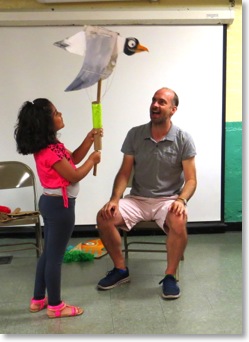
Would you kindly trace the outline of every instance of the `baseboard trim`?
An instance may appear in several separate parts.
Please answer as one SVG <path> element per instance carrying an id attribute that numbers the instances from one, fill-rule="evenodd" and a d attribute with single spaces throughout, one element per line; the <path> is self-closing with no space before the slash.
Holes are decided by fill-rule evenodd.
<path id="1" fill-rule="evenodd" d="M 187 226 L 188 230 L 188 234 L 203 234 L 224 233 L 230 231 L 242 231 L 242 222 L 189 222 Z M 22 227 L 1 227 L 0 232 L 0 238 L 3 238 L 16 237 L 14 238 L 34 236 L 34 229 L 31 227 Z M 99 235 L 95 225 L 76 225 L 73 233 L 72 237 L 98 237 Z M 164 234 L 161 229 L 156 230 L 152 228 L 147 228 L 143 230 L 141 229 L 138 230 L 134 229 L 128 234 L 133 235 L 152 235 L 150 234 L 159 235 Z"/>

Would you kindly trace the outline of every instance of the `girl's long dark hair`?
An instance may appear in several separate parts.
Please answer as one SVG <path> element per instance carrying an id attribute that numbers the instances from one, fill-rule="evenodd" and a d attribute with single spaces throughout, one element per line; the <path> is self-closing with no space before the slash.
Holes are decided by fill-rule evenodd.
<path id="1" fill-rule="evenodd" d="M 48 99 L 42 98 L 38 98 L 32 102 L 28 101 L 25 102 L 19 111 L 17 121 L 14 132 L 14 136 L 16 141 L 17 151 L 23 155 L 32 154 L 37 152 L 51 144 L 57 143 L 56 132 L 54 126 L 52 115 L 52 109 L 53 111 L 52 103 Z"/>

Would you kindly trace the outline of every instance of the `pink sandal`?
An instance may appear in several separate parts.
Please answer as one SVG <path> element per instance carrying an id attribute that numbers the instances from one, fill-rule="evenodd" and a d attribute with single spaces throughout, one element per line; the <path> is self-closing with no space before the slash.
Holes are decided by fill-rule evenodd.
<path id="1" fill-rule="evenodd" d="M 49 318 L 53 318 L 70 317 L 77 316 L 83 314 L 84 310 L 79 307 L 67 305 L 66 303 L 62 302 L 62 303 L 56 306 L 47 305 L 47 314 Z M 65 309 L 67 309 L 70 308 L 70 311 Z"/>
<path id="2" fill-rule="evenodd" d="M 30 304 L 30 309 L 29 307 L 30 312 L 38 312 L 47 307 L 48 303 L 47 297 L 44 297 L 46 298 L 39 300 L 35 300 L 37 299 L 32 298 Z"/>

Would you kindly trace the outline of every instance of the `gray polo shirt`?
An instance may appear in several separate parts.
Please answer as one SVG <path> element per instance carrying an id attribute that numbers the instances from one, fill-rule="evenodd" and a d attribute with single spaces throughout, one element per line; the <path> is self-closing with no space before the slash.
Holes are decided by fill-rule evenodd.
<path id="1" fill-rule="evenodd" d="M 168 196 L 179 194 L 184 184 L 184 179 L 182 161 L 190 158 L 196 155 L 196 149 L 192 138 L 188 133 L 183 131 L 173 124 L 170 130 L 163 140 L 157 143 L 151 137 L 151 122 L 135 127 L 129 130 L 121 149 L 124 154 L 134 156 L 135 160 L 134 169 L 134 175 L 130 194 L 133 195 L 153 198 L 157 197 Z"/>

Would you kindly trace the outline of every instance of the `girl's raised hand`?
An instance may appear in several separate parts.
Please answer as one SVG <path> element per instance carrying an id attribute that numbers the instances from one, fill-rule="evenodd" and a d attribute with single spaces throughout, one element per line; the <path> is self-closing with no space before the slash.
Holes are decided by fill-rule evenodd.
<path id="1" fill-rule="evenodd" d="M 94 136 L 98 134 L 100 134 L 101 137 L 103 137 L 103 128 L 98 129 L 94 128 L 86 135 L 92 140 L 90 141 L 94 141 Z"/>

